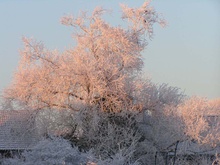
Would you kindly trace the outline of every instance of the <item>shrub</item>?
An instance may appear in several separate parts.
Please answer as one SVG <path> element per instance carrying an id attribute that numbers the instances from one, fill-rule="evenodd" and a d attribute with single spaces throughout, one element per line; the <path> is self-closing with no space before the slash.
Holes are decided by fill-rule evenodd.
<path id="1" fill-rule="evenodd" d="M 128 162 L 137 158 L 133 158 L 133 154 L 136 149 L 136 144 L 137 146 L 138 141 L 141 137 L 141 135 L 137 128 L 136 123 L 135 117 L 136 113 L 134 112 L 123 111 L 119 113 L 108 113 L 98 111 L 100 110 L 84 110 L 76 116 L 75 120 L 76 120 L 78 124 L 76 133 L 65 137 L 72 141 L 74 145 L 78 146 L 81 151 L 88 151 L 92 149 L 94 155 L 102 160 L 109 159 L 113 160 L 120 155 Z"/>
<path id="2" fill-rule="evenodd" d="M 90 152 L 84 153 L 79 152 L 79 151 L 77 147 L 72 147 L 71 145 L 68 141 L 61 138 L 55 137 L 50 137 L 50 138 L 40 141 L 32 150 L 26 151 L 22 153 L 20 158 L 16 157 L 8 159 L 4 159 L 2 163 L 4 165 L 32 165 L 33 163 L 36 165 L 46 165 L 50 164 L 57 165 L 62 165 L 81 164 L 85 164 L 89 161 L 92 160 L 92 156 Z"/>

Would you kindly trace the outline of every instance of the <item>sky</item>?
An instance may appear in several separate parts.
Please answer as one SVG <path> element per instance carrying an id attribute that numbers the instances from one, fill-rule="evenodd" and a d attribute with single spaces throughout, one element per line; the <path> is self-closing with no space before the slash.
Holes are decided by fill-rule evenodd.
<path id="1" fill-rule="evenodd" d="M 149 42 L 147 49 L 142 53 L 144 58 L 145 66 L 143 70 L 143 74 L 150 77 L 152 81 L 159 84 L 167 82 L 170 86 L 179 87 L 186 95 L 191 96 L 195 95 L 212 99 L 220 97 L 220 0 L 186 0 L 182 1 L 170 0 L 152 0 L 151 4 L 157 12 L 162 13 L 168 24 L 165 29 L 157 25 L 154 26 L 154 36 Z M 142 5 L 145 0 L 79 0 L 0 0 L 0 88 L 0 92 L 10 84 L 19 62 L 19 51 L 22 47 L 22 36 L 31 37 L 43 42 L 48 49 L 57 49 L 61 51 L 74 45 L 74 41 L 71 37 L 73 30 L 60 24 L 60 18 L 65 15 L 78 15 L 80 11 L 86 11 L 91 12 L 97 5 L 113 11 L 111 15 L 105 17 L 110 24 L 117 25 L 123 24 L 120 18 L 121 14 L 119 4 L 124 3 L 131 7 L 137 7 Z"/>

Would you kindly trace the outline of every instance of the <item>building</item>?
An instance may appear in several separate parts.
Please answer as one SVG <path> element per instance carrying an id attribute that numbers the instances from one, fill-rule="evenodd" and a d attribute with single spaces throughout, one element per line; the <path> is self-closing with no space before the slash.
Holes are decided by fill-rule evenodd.
<path id="1" fill-rule="evenodd" d="M 14 151 L 18 151 L 26 149 L 31 149 L 36 143 L 39 139 L 39 136 L 35 126 L 35 117 L 36 113 L 33 113 L 33 111 L 22 110 L 18 111 L 13 110 L 9 111 L 10 110 L 6 111 L 0 111 L 0 151 L 3 155 L 4 154 Z"/>
<path id="2" fill-rule="evenodd" d="M 57 136 L 61 136 L 70 133 L 72 130 L 72 123 L 71 116 L 68 111 L 48 110 L 33 111 L 23 110 L 0 110 L 0 152 L 3 154 L 7 154 L 13 151 L 22 151 L 27 149 L 31 149 L 35 146 L 37 142 L 43 138 L 48 137 L 48 135 Z"/>

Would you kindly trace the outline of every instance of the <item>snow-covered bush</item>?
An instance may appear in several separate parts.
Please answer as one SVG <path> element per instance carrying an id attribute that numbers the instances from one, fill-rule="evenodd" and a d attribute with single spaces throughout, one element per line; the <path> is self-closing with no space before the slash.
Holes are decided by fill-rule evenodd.
<path id="1" fill-rule="evenodd" d="M 78 148 L 76 147 L 72 147 L 70 143 L 68 141 L 61 138 L 55 137 L 50 137 L 50 138 L 40 141 L 33 149 L 28 151 L 24 151 L 19 158 L 17 157 L 12 158 L 3 160 L 2 165 L 33 165 L 31 164 L 40 165 L 47 165 L 51 164 L 56 165 L 78 165 L 85 164 L 90 161 L 93 161 L 93 157 L 91 153 L 89 152 L 85 153 L 79 152 Z"/>
<path id="2" fill-rule="evenodd" d="M 136 113 L 135 112 L 123 111 L 119 113 L 109 113 L 101 112 L 97 109 L 89 110 L 84 110 L 76 116 L 75 120 L 78 124 L 75 134 L 69 135 L 65 137 L 72 141 L 74 145 L 78 146 L 81 151 L 85 151 L 92 150 L 95 155 L 102 160 L 108 159 L 112 160 L 121 155 L 126 162 L 131 162 L 135 159 L 134 154 L 138 141 L 141 137 L 141 135 L 137 128 L 135 117 Z"/>
<path id="3" fill-rule="evenodd" d="M 139 161 L 138 160 L 134 161 L 135 160 L 130 160 L 130 158 L 129 158 L 130 156 L 128 152 L 127 154 L 125 150 L 124 150 L 122 151 L 121 151 L 118 153 L 112 156 L 110 157 L 112 158 L 108 158 L 104 160 L 99 160 L 97 163 L 97 165 L 140 165 Z M 134 154 L 133 153 L 132 149 L 130 154 Z"/>

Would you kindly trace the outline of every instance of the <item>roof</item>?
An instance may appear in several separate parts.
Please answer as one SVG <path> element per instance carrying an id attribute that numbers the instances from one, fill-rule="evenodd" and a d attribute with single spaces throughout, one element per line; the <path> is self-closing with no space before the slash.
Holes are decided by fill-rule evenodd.
<path id="1" fill-rule="evenodd" d="M 37 136 L 35 128 L 35 121 L 33 113 L 33 111 L 22 110 L 18 111 L 13 110 L 10 110 L 6 111 L 0 111 L 0 150 L 11 150 L 28 149 L 32 148 L 33 145 L 36 144 Z"/>
<path id="2" fill-rule="evenodd" d="M 215 155 L 216 153 L 220 153 L 220 146 L 213 147 L 213 148 L 209 146 L 201 145 L 197 143 L 190 141 L 183 141 L 185 142 L 180 142 L 178 145 L 177 150 L 177 154 L 208 154 Z"/>

